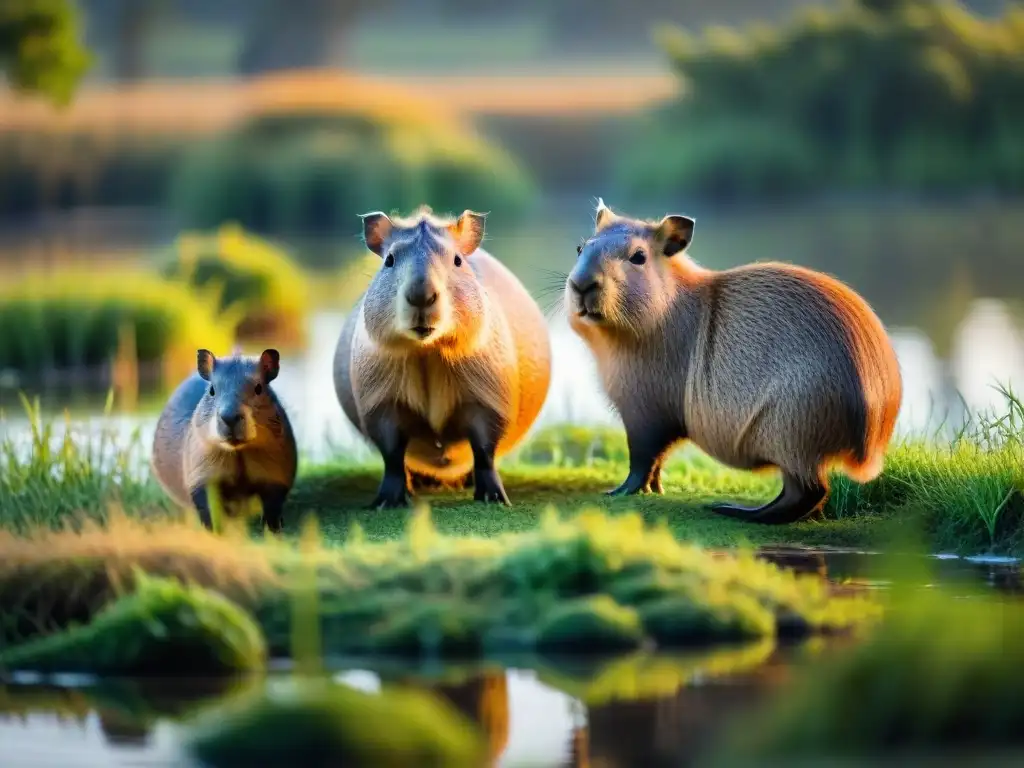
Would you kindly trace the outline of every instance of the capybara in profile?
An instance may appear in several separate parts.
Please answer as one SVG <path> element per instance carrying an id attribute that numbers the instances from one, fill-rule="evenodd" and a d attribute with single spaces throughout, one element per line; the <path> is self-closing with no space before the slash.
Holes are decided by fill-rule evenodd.
<path id="1" fill-rule="evenodd" d="M 218 360 L 209 350 L 197 350 L 197 371 L 177 387 L 157 422 L 151 462 L 157 479 L 169 495 L 182 506 L 194 505 L 204 526 L 213 527 L 207 490 L 215 483 L 227 514 L 256 496 L 261 500 L 264 524 L 274 533 L 282 531 L 282 507 L 293 485 L 297 469 L 297 446 L 289 419 L 270 384 L 279 374 L 280 356 L 275 349 L 266 349 L 257 360 L 236 355 Z"/>
<path id="2" fill-rule="evenodd" d="M 335 389 L 346 416 L 381 453 L 385 472 L 372 508 L 406 506 L 409 502 L 407 472 L 443 481 L 457 481 L 471 472 L 476 501 L 510 503 L 495 465 L 495 458 L 513 449 L 534 422 L 546 398 L 550 380 L 550 343 L 543 313 L 516 277 L 480 246 L 485 231 L 485 216 L 467 210 L 455 220 L 439 218 L 423 207 L 408 219 L 393 219 L 380 211 L 362 216 L 366 246 L 381 258 L 380 268 L 346 320 L 334 357 Z"/>
<path id="3" fill-rule="evenodd" d="M 564 299 L 572 327 L 594 353 L 604 389 L 624 421 L 630 456 L 629 477 L 610 494 L 621 495 L 650 490 L 661 492 L 661 466 L 672 445 L 687 438 L 719 462 L 741 469 L 778 468 L 784 484 L 778 498 L 756 509 L 721 503 L 712 507 L 718 513 L 760 523 L 781 524 L 803 520 L 822 506 L 828 495 L 828 469 L 837 466 L 858 482 L 867 482 L 879 475 L 902 401 L 902 380 L 896 356 L 882 323 L 864 299 L 837 279 L 808 269 L 780 263 L 759 263 L 721 271 L 702 268 L 685 254 L 694 234 L 694 220 L 680 214 L 649 222 L 617 215 L 599 200 L 594 234 L 579 246 L 577 260 L 566 282 Z"/>

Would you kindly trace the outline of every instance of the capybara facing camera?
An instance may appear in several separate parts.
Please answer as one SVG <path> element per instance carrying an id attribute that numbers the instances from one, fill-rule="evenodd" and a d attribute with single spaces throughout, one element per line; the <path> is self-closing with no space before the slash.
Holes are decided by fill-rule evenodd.
<path id="1" fill-rule="evenodd" d="M 262 504 L 263 523 L 274 533 L 282 531 L 282 507 L 293 485 L 297 469 L 297 447 L 291 424 L 271 385 L 279 374 L 280 356 L 276 349 L 267 349 L 256 360 L 236 354 L 219 360 L 209 350 L 197 350 L 197 371 L 179 385 L 170 398 L 156 425 L 151 465 L 158 480 L 169 496 L 182 506 L 193 505 L 206 528 L 212 528 L 209 489 L 215 483 L 226 513 L 231 514 L 255 496 Z"/>
<path id="2" fill-rule="evenodd" d="M 408 219 L 391 218 L 380 211 L 362 216 L 366 246 L 381 258 L 380 268 L 344 323 L 334 358 L 334 383 L 343 411 L 354 426 L 379 450 L 384 462 L 384 476 L 371 508 L 397 507 L 409 504 L 408 471 L 442 481 L 457 481 L 471 472 L 476 501 L 510 503 L 495 465 L 495 458 L 510 451 L 523 437 L 543 407 L 550 381 L 550 344 L 543 312 L 516 277 L 480 246 L 485 230 L 485 216 L 467 210 L 456 219 L 439 218 L 423 207 Z"/>
<path id="3" fill-rule="evenodd" d="M 816 271 L 781 263 L 759 263 L 721 271 L 704 269 L 687 256 L 696 223 L 682 214 L 649 221 L 617 215 L 599 200 L 594 234 L 579 246 L 577 260 L 565 284 L 564 301 L 571 326 L 594 353 L 602 385 L 624 422 L 630 457 L 629 476 L 612 494 L 661 491 L 661 466 L 672 445 L 687 438 L 721 463 L 740 469 L 778 468 L 784 484 L 778 498 L 756 509 L 721 503 L 712 507 L 718 513 L 760 523 L 781 524 L 803 520 L 824 504 L 828 494 L 827 471 L 836 466 L 861 483 L 880 474 L 902 399 L 902 381 L 896 355 L 882 323 L 864 299 L 838 280 Z"/>

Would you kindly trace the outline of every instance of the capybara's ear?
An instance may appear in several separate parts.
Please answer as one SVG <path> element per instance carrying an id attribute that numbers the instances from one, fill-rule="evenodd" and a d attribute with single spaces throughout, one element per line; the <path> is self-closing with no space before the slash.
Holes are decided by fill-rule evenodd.
<path id="1" fill-rule="evenodd" d="M 197 352 L 197 369 L 200 376 L 205 380 L 209 381 L 215 367 L 216 359 L 212 352 L 206 349 L 199 349 Z"/>
<path id="2" fill-rule="evenodd" d="M 263 351 L 260 358 L 260 367 L 266 382 L 271 382 L 278 376 L 280 365 L 280 356 L 278 350 L 270 348 Z"/>
<path id="3" fill-rule="evenodd" d="M 598 198 L 595 220 L 595 232 L 600 232 L 614 222 L 618 217 L 611 209 L 607 207 L 602 198 Z"/>
<path id="4" fill-rule="evenodd" d="M 686 250 L 692 241 L 695 224 L 695 220 L 689 217 L 681 215 L 668 215 L 662 219 L 655 232 L 655 240 L 659 248 L 667 258 Z"/>
<path id="5" fill-rule="evenodd" d="M 368 249 L 377 255 L 383 257 L 383 248 L 393 229 L 393 223 L 385 213 L 378 211 L 362 215 L 364 241 Z"/>
<path id="6" fill-rule="evenodd" d="M 456 221 L 448 226 L 448 230 L 462 256 L 468 256 L 478 249 L 484 237 L 486 214 L 478 213 L 466 209 Z"/>

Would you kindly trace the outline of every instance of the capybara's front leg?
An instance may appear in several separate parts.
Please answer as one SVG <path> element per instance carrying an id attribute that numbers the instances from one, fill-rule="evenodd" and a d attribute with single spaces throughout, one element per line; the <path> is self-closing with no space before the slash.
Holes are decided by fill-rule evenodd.
<path id="1" fill-rule="evenodd" d="M 381 454 L 384 464 L 384 472 L 377 495 L 367 508 L 371 509 L 395 508 L 409 506 L 410 502 L 405 465 L 405 454 L 409 439 L 402 427 L 395 408 L 383 407 L 368 414 L 365 421 L 367 433 Z"/>
<path id="2" fill-rule="evenodd" d="M 262 520 L 267 529 L 275 535 L 280 534 L 283 530 L 283 507 L 289 492 L 287 487 L 273 485 L 261 488 L 258 493 L 262 507 Z"/>
<path id="3" fill-rule="evenodd" d="M 630 466 L 628 476 L 620 486 L 606 493 L 610 496 L 630 495 L 651 491 L 652 485 L 657 493 L 662 493 L 660 471 L 664 456 L 674 444 L 685 436 L 682 428 L 667 420 L 654 421 L 654 417 L 644 418 L 640 415 L 624 415 L 623 421 L 626 427 Z"/>
<path id="4" fill-rule="evenodd" d="M 200 521 L 205 528 L 212 531 L 213 527 L 211 510 L 210 509 L 207 488 L 204 484 L 192 490 L 191 497 L 194 506 L 198 514 Z"/>
<path id="5" fill-rule="evenodd" d="M 500 477 L 494 465 L 496 449 L 505 428 L 505 422 L 498 414 L 484 409 L 479 409 L 470 416 L 467 426 L 468 438 L 474 457 L 473 481 L 474 489 L 474 500 L 489 503 L 494 502 L 510 506 L 510 502 Z"/>

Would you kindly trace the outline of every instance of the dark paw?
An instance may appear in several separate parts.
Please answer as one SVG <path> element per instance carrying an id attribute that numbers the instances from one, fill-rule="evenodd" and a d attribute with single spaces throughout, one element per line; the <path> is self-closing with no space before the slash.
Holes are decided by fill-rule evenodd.
<path id="1" fill-rule="evenodd" d="M 474 500 L 487 503 L 499 503 L 507 506 L 511 505 L 500 478 L 495 470 L 483 471 L 475 478 L 474 489 Z"/>
<path id="2" fill-rule="evenodd" d="M 264 520 L 264 524 L 267 531 L 276 536 L 280 536 L 283 532 L 283 522 L 280 520 L 274 521 Z"/>
<path id="3" fill-rule="evenodd" d="M 750 520 L 754 518 L 758 512 L 758 508 L 749 508 L 727 503 L 716 503 L 711 505 L 711 511 L 717 514 L 738 519 L 746 520 Z"/>
<path id="4" fill-rule="evenodd" d="M 397 476 L 385 476 L 374 500 L 365 508 L 371 510 L 378 510 L 388 508 L 395 508 L 408 507 L 410 503 L 410 496 L 407 488 L 405 475 Z"/>
<path id="5" fill-rule="evenodd" d="M 645 493 L 650 491 L 650 484 L 645 477 L 631 473 L 621 485 L 614 489 L 606 492 L 606 496 L 619 496 L 634 495 L 640 493 Z"/>

